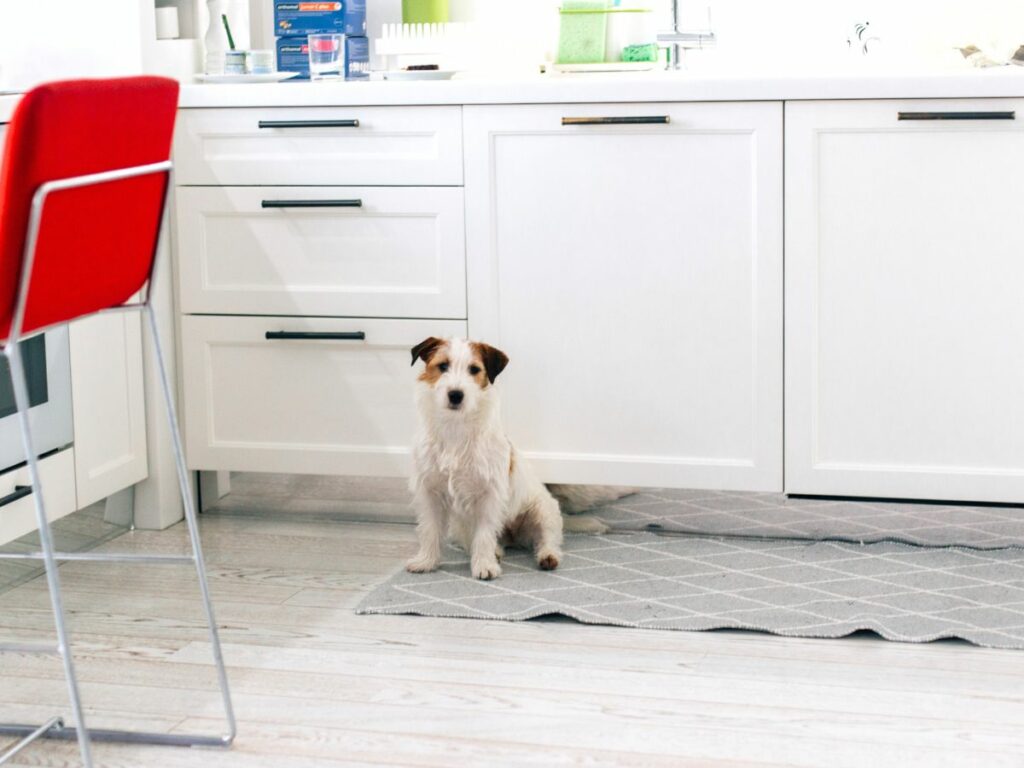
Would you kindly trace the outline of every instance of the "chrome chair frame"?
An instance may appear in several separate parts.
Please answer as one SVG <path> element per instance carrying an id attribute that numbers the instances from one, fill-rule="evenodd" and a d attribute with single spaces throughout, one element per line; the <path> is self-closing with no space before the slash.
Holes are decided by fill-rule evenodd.
<path id="1" fill-rule="evenodd" d="M 83 766 L 93 768 L 91 741 L 107 741 L 160 745 L 229 747 L 235 739 L 237 727 L 203 558 L 194 502 L 190 489 L 171 385 L 168 377 L 151 297 L 172 164 L 168 161 L 49 181 L 39 186 L 32 200 L 20 279 L 9 337 L 1 352 L 9 359 L 14 394 L 38 525 L 40 552 L 0 553 L 0 559 L 41 560 L 44 565 L 56 630 L 57 645 L 16 642 L 0 643 L 0 652 L 57 654 L 62 659 L 74 725 L 68 725 L 58 716 L 41 725 L 0 724 L 0 736 L 21 737 L 0 756 L 2 766 L 39 738 L 77 740 Z M 29 422 L 29 398 L 19 341 L 50 329 L 43 327 L 23 336 L 22 331 L 32 270 L 46 202 L 53 193 L 153 174 L 164 175 L 164 191 L 150 273 L 144 285 L 142 300 L 98 311 L 98 313 L 140 310 L 146 316 L 153 341 L 161 388 L 169 423 L 179 483 L 192 551 L 191 555 L 149 555 L 129 553 L 64 553 L 56 551 L 42 493 L 38 461 Z M 86 726 L 63 602 L 58 563 L 64 561 L 122 562 L 144 564 L 195 564 L 228 730 L 223 735 L 215 736 L 90 728 Z"/>

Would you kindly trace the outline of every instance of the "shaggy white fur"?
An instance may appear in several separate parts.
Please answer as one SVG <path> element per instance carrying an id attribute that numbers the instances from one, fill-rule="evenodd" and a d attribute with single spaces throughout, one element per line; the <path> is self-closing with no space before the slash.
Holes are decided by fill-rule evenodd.
<path id="1" fill-rule="evenodd" d="M 413 363 L 421 359 L 426 364 L 415 389 L 420 425 L 413 452 L 414 472 L 411 483 L 418 524 L 419 552 L 406 566 L 410 572 L 426 572 L 438 568 L 444 539 L 449 533 L 470 555 L 472 576 L 482 579 L 496 578 L 501 572 L 499 561 L 507 545 L 530 547 L 540 568 L 547 570 L 556 568 L 562 555 L 562 516 L 557 502 L 508 440 L 501 423 L 499 400 L 494 380 L 509 361 L 505 353 L 482 343 L 456 339 L 444 340 L 431 337 L 412 349 Z"/>
<path id="2" fill-rule="evenodd" d="M 598 506 L 637 492 L 637 488 L 619 486 L 547 484 L 547 488 L 559 502 L 563 514 L 573 515 L 590 510 Z M 567 519 L 566 524 L 568 530 L 569 523 Z"/>

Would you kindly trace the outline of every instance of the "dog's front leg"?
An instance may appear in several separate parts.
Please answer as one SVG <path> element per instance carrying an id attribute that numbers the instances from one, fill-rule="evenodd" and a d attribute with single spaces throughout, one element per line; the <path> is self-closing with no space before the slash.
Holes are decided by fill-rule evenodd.
<path id="1" fill-rule="evenodd" d="M 479 500 L 474 518 L 475 524 L 471 545 L 471 573 L 474 578 L 486 580 L 497 578 L 502 572 L 497 558 L 498 540 L 502 525 L 501 520 L 502 505 L 498 495 L 487 495 Z"/>
<path id="2" fill-rule="evenodd" d="M 417 532 L 419 543 L 419 552 L 406 563 L 406 570 L 415 573 L 435 571 L 441 562 L 442 546 L 446 533 L 448 512 L 446 504 L 439 494 L 421 486 L 416 492 L 414 501 L 417 519 Z"/>
<path id="3" fill-rule="evenodd" d="M 552 570 L 558 567 L 562 556 L 561 548 L 563 541 L 563 523 L 559 506 L 557 501 L 549 495 L 545 494 L 546 498 L 539 500 L 537 508 L 537 519 L 538 529 L 537 538 L 534 544 L 536 561 L 542 570 Z"/>

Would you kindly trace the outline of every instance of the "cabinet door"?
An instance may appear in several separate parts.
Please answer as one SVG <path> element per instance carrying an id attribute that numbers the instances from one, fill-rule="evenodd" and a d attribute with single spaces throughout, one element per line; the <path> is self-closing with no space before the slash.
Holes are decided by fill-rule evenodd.
<path id="1" fill-rule="evenodd" d="M 1024 172 L 1024 119 L 1024 100 L 913 101 L 792 103 L 786 106 L 786 483 L 789 492 L 984 501 L 1024 501 L 1024 315 L 1020 185 Z"/>
<path id="2" fill-rule="evenodd" d="M 511 361 L 501 380 L 508 433 L 548 481 L 761 490 L 782 490 L 782 109 L 780 103 L 720 104 L 603 104 L 465 108 L 464 113 L 470 334 L 504 349 Z M 576 123 L 570 118 L 613 118 Z"/>
<path id="3" fill-rule="evenodd" d="M 78 509 L 147 478 L 147 460 L 141 338 L 141 316 L 136 312 L 101 315 L 74 322 L 70 327 L 71 371 Z"/>

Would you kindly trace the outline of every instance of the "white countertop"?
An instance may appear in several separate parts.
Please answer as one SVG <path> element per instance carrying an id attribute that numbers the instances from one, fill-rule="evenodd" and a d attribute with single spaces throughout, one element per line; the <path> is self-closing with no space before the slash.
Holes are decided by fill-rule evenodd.
<path id="1" fill-rule="evenodd" d="M 449 81 L 368 81 L 319 83 L 301 82 L 238 85 L 184 84 L 179 104 L 184 108 L 225 107 L 548 103 L 591 102 L 724 101 L 916 98 L 1024 97 L 1024 67 L 1005 67 L 997 69 L 918 73 L 843 72 L 836 74 L 798 75 L 716 75 L 660 72 L 607 74 L 543 75 L 511 77 L 461 76 Z"/>
<path id="2" fill-rule="evenodd" d="M 461 76 L 449 81 L 382 81 L 317 83 L 303 82 L 237 85 L 186 84 L 182 88 L 179 105 L 184 108 L 286 106 L 475 104 L 695 101 L 732 101 L 909 98 L 979 98 L 1024 97 L 1024 67 L 1005 67 L 997 69 L 918 73 L 843 72 L 834 74 L 800 75 L 770 74 L 759 77 L 744 75 L 716 75 L 664 72 L 572 75 L 541 75 L 510 77 Z M 19 95 L 0 95 L 0 123 L 8 122 Z"/>

